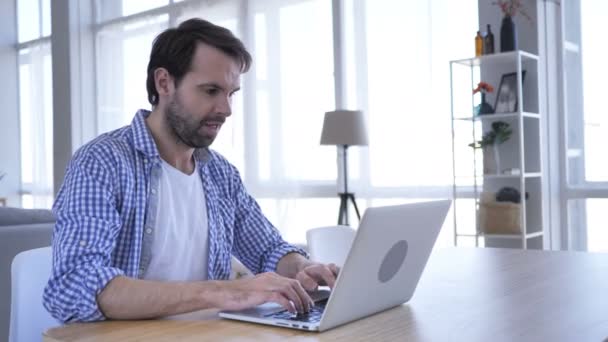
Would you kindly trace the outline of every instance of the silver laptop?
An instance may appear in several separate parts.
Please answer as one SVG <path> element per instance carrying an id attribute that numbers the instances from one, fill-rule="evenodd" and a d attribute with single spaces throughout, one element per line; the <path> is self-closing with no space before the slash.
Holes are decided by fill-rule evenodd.
<path id="1" fill-rule="evenodd" d="M 322 291 L 312 294 L 315 305 L 311 311 L 305 314 L 292 314 L 276 303 L 269 303 L 247 310 L 227 312 L 220 312 L 220 317 L 231 319 L 311 331 L 323 331 L 385 310 L 405 303 L 412 297 L 450 206 L 451 200 L 436 201 L 372 208 L 366 210 L 347 257 L 332 292 Z M 376 295 L 369 296 L 370 292 Z"/>

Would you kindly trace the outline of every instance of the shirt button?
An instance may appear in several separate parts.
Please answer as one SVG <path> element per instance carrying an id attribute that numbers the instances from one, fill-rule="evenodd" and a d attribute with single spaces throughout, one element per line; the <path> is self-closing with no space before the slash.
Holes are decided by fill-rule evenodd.
<path id="1" fill-rule="evenodd" d="M 87 242 L 85 240 L 81 240 L 79 243 L 81 247 L 82 245 L 82 247 L 86 246 Z"/>
<path id="2" fill-rule="evenodd" d="M 147 234 L 151 234 L 152 233 L 152 229 L 151 228 L 147 228 L 146 231 Z"/>
<path id="3" fill-rule="evenodd" d="M 156 194 L 156 189 L 151 189 L 151 193 L 154 194 Z"/>

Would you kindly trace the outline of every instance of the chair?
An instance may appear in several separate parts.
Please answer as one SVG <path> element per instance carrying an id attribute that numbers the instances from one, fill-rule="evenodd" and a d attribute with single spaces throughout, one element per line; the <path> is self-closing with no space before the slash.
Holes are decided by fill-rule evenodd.
<path id="1" fill-rule="evenodd" d="M 51 247 L 43 247 L 22 252 L 16 255 L 12 262 L 11 275 L 11 308 L 9 338 L 9 342 L 18 342 L 41 341 L 43 332 L 48 328 L 59 325 L 59 322 L 50 315 L 43 306 L 42 301 L 43 290 L 51 274 L 52 260 L 52 254 Z"/>
<path id="2" fill-rule="evenodd" d="M 30 209 L 26 209 L 7 207 L 0 207 L 0 341 L 8 341 L 9 337 L 11 294 L 11 264 L 15 256 L 20 252 L 36 248 L 50 246 L 55 220 L 53 215 L 50 210 Z"/>
<path id="3" fill-rule="evenodd" d="M 306 236 L 309 254 L 312 260 L 323 263 L 333 263 L 341 267 L 345 261 L 355 236 L 355 230 L 348 226 L 340 226 L 332 226 L 316 228 L 307 231 Z"/>

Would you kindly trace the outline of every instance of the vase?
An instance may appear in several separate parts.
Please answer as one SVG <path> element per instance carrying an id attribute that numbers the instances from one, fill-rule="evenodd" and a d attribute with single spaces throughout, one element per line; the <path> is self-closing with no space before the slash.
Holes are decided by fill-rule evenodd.
<path id="1" fill-rule="evenodd" d="M 483 173 L 487 175 L 500 174 L 500 158 L 498 149 L 498 145 L 496 143 L 489 146 L 483 148 Z"/>
<path id="2" fill-rule="evenodd" d="M 513 21 L 511 16 L 505 16 L 502 20 L 500 32 L 500 40 L 501 52 L 513 51 L 518 48 L 517 29 Z"/>
<path id="3" fill-rule="evenodd" d="M 494 111 L 493 107 L 487 102 L 486 101 L 486 94 L 482 92 L 481 95 L 481 102 L 479 108 L 479 115 L 488 114 L 492 114 Z"/>

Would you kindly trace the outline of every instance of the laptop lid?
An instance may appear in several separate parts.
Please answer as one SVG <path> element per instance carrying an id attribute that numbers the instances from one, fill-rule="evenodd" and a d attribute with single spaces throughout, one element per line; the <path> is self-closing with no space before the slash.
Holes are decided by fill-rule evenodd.
<path id="1" fill-rule="evenodd" d="M 373 314 L 407 302 L 413 294 L 451 204 L 450 200 L 436 201 L 372 208 L 366 210 L 345 262 L 342 268 L 319 323 L 309 324 L 290 320 L 273 318 L 275 313 L 284 311 L 279 304 L 269 303 L 247 310 L 228 312 L 220 312 L 220 317 L 298 329 L 323 331 Z M 327 293 L 320 292 L 320 297 L 326 297 Z"/>
<path id="2" fill-rule="evenodd" d="M 345 263 L 339 274 L 336 284 L 327 304 L 319 328 L 320 332 L 345 323 L 350 322 L 407 302 L 412 297 L 451 204 L 451 200 L 442 200 L 383 207 L 368 208 L 359 227 Z"/>

